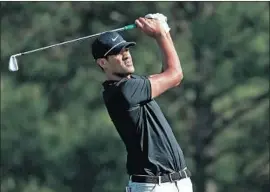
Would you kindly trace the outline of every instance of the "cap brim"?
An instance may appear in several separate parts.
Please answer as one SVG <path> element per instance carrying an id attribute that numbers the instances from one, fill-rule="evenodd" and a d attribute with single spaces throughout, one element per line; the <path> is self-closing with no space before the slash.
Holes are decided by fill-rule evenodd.
<path id="1" fill-rule="evenodd" d="M 108 55 L 112 55 L 119 54 L 123 48 L 126 48 L 131 47 L 136 45 L 136 43 L 134 42 L 124 42 L 122 43 L 117 46 L 112 50 L 110 52 Z"/>

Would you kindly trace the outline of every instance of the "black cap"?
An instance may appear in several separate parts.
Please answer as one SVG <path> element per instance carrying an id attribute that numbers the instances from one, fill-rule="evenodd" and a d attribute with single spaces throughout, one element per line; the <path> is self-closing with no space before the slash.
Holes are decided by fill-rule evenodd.
<path id="1" fill-rule="evenodd" d="M 109 55 L 114 55 L 120 53 L 120 52 L 124 47 L 128 47 L 133 46 L 137 43 L 133 42 L 128 42 L 125 40 L 123 38 L 119 33 L 115 32 L 108 32 L 101 34 L 92 44 L 92 54 L 95 60 L 99 58 L 102 58 Z"/>

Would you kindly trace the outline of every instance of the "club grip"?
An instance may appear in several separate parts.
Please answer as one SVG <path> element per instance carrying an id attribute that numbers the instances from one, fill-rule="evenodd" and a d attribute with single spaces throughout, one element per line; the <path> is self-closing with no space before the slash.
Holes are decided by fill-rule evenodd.
<path id="1" fill-rule="evenodd" d="M 127 30 L 136 28 L 136 24 L 132 24 L 125 26 L 124 29 Z"/>

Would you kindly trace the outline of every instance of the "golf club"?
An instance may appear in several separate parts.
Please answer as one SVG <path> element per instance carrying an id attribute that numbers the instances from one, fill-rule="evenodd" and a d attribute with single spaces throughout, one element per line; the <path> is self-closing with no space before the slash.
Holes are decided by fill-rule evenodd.
<path id="1" fill-rule="evenodd" d="M 28 54 L 35 52 L 40 51 L 57 46 L 62 45 L 69 43 L 75 42 L 81 40 L 93 37 L 98 36 L 104 33 L 109 32 L 117 32 L 132 29 L 136 28 L 136 24 L 132 24 L 119 28 L 112 30 L 99 33 L 83 37 L 72 40 L 67 41 L 55 44 L 40 48 L 24 52 L 12 55 L 10 58 L 9 63 L 9 70 L 12 71 L 18 71 L 19 69 L 17 59 L 16 57 Z"/>

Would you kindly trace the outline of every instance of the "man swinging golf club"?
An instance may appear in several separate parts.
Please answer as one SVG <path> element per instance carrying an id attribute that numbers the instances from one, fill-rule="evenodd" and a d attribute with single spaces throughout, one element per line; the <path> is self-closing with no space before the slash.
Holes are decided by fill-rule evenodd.
<path id="1" fill-rule="evenodd" d="M 116 32 L 109 32 L 101 35 L 92 43 L 92 54 L 97 63 L 103 70 L 107 79 L 103 84 L 104 89 L 103 98 L 109 114 L 118 132 L 126 147 L 127 153 L 127 162 L 126 166 L 129 177 L 129 182 L 126 191 L 131 192 L 193 192 L 192 185 L 190 178 L 191 174 L 186 165 L 183 153 L 173 133 L 171 128 L 158 105 L 154 99 L 166 91 L 180 84 L 183 77 L 183 74 L 179 59 L 169 32 L 170 28 L 168 27 L 166 17 L 161 14 L 149 14 L 143 18 L 138 18 L 135 22 L 138 28 L 145 34 L 153 38 L 157 43 L 163 55 L 163 69 L 161 73 L 148 76 L 150 77 L 134 75 L 134 68 L 129 48 L 136 43 L 125 41 L 122 36 Z"/>

